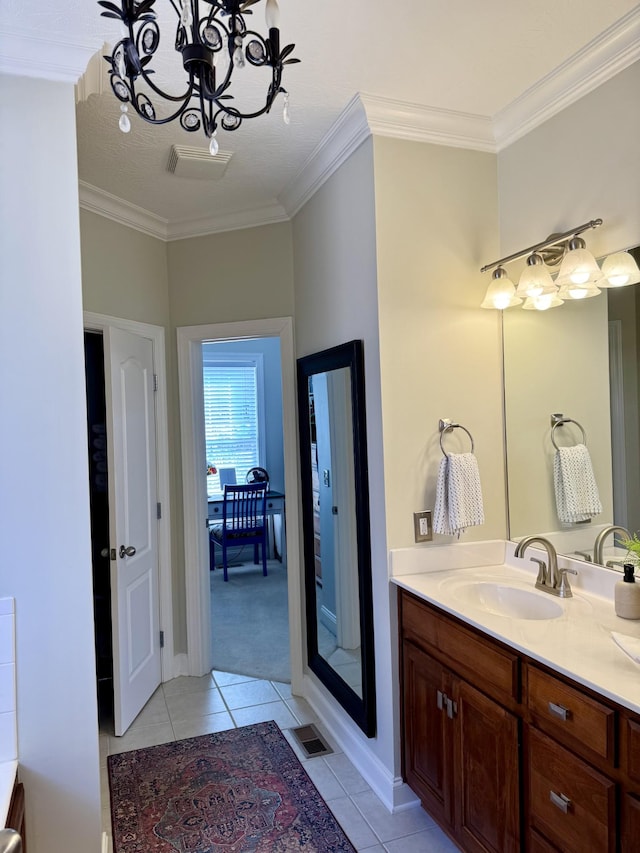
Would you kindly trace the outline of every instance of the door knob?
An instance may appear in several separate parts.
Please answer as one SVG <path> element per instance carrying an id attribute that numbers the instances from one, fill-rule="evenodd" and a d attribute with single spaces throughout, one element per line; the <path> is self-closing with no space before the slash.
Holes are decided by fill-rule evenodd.
<path id="1" fill-rule="evenodd" d="M 119 554 L 120 558 L 129 557 L 133 557 L 136 553 L 136 548 L 133 546 L 127 546 L 121 545 L 119 550 Z"/>

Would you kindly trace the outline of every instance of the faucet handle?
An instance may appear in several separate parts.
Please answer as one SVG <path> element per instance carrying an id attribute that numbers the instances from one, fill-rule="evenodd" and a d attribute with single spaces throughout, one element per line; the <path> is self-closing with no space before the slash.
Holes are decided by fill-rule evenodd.
<path id="1" fill-rule="evenodd" d="M 538 564 L 539 567 L 538 574 L 536 581 L 536 585 L 546 585 L 547 575 L 547 566 L 544 560 L 537 559 L 532 557 L 530 561 Z"/>
<path id="2" fill-rule="evenodd" d="M 572 597 L 573 594 L 569 582 L 567 578 L 567 574 L 579 575 L 578 574 L 577 570 L 567 567 L 557 569 L 558 570 L 560 581 L 558 588 L 558 595 L 565 598 Z"/>
<path id="3" fill-rule="evenodd" d="M 582 551 L 576 551 L 575 554 L 581 557 L 587 562 L 593 562 L 593 556 L 590 552 Z"/>

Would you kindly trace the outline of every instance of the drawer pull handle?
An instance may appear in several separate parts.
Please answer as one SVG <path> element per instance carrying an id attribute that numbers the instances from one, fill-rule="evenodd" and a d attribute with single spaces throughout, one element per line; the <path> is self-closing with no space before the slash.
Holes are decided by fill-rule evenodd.
<path id="1" fill-rule="evenodd" d="M 556 717 L 560 719 L 565 721 L 569 718 L 571 713 L 570 710 L 561 705 L 551 702 L 548 703 L 549 712 Z"/>
<path id="2" fill-rule="evenodd" d="M 562 793 L 558 794 L 554 791 L 550 791 L 550 799 L 553 804 L 565 814 L 567 814 L 572 801 Z"/>
<path id="3" fill-rule="evenodd" d="M 457 703 L 447 697 L 445 697 L 447 708 L 447 715 L 449 719 L 453 719 L 457 714 Z"/>
<path id="4" fill-rule="evenodd" d="M 437 690 L 437 706 L 438 710 L 443 710 L 443 708 L 444 702 L 446 698 L 442 692 L 443 691 Z"/>

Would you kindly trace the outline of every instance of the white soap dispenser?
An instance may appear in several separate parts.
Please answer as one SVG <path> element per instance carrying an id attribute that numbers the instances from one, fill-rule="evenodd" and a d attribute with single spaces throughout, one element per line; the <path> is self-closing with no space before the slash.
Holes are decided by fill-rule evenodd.
<path id="1" fill-rule="evenodd" d="M 618 581 L 615 585 L 614 594 L 615 611 L 618 617 L 628 619 L 640 619 L 640 584 L 635 583 L 634 570 L 634 564 L 624 564 L 624 577 L 622 581 Z"/>

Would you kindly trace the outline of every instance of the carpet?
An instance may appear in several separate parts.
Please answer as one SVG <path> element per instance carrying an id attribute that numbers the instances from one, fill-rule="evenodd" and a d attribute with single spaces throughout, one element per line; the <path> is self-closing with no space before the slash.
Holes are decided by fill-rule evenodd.
<path id="1" fill-rule="evenodd" d="M 294 853 L 355 853 L 355 849 L 348 840 L 275 722 L 266 722 L 109 756 L 108 762 L 114 853 Z"/>
<path id="2" fill-rule="evenodd" d="M 212 637 L 212 667 L 216 670 L 279 682 L 290 682 L 290 674 L 287 572 L 284 565 L 271 559 L 268 563 L 268 577 L 263 577 L 261 567 L 249 562 L 229 569 L 229 580 L 225 584 L 222 570 L 218 569 L 210 573 Z"/>

